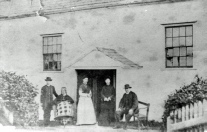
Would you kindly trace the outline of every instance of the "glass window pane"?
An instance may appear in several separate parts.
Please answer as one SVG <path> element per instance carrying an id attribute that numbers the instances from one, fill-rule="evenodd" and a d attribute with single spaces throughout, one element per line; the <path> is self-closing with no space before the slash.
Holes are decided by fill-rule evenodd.
<path id="1" fill-rule="evenodd" d="M 174 52 L 173 51 L 173 56 L 179 56 L 179 48 L 174 48 L 173 50 Z"/>
<path id="2" fill-rule="evenodd" d="M 186 46 L 191 46 L 192 44 L 192 37 L 186 37 Z"/>
<path id="3" fill-rule="evenodd" d="M 62 47 L 62 45 L 57 45 L 57 53 L 61 53 Z"/>
<path id="4" fill-rule="evenodd" d="M 171 58 L 167 58 L 167 66 L 173 66 L 172 56 Z"/>
<path id="5" fill-rule="evenodd" d="M 193 57 L 187 57 L 187 66 L 193 66 Z"/>
<path id="6" fill-rule="evenodd" d="M 54 43 L 55 39 L 55 37 L 51 37 L 52 41 L 51 39 L 51 45 L 54 45 L 55 41 Z"/>
<path id="7" fill-rule="evenodd" d="M 61 70 L 61 62 L 57 62 L 57 69 L 60 70 Z"/>
<path id="8" fill-rule="evenodd" d="M 57 44 L 62 44 L 62 39 L 60 35 L 58 38 L 57 36 Z"/>
<path id="9" fill-rule="evenodd" d="M 57 45 L 53 45 L 53 53 L 57 53 Z"/>
<path id="10" fill-rule="evenodd" d="M 58 54 L 58 61 L 61 61 L 61 54 Z"/>
<path id="11" fill-rule="evenodd" d="M 57 62 L 53 62 L 53 64 L 52 69 L 55 70 L 57 69 Z"/>
<path id="12" fill-rule="evenodd" d="M 54 44 L 58 44 L 58 37 L 53 37 Z"/>
<path id="13" fill-rule="evenodd" d="M 51 62 L 53 61 L 53 56 L 54 55 L 50 54 L 48 56 L 48 61 Z"/>
<path id="14" fill-rule="evenodd" d="M 48 70 L 49 68 L 49 62 L 48 59 L 49 61 L 48 55 L 44 55 L 44 70 Z"/>
<path id="15" fill-rule="evenodd" d="M 185 27 L 180 27 L 180 36 L 185 36 Z"/>
<path id="16" fill-rule="evenodd" d="M 52 45 L 52 37 L 48 37 L 48 45 Z"/>
<path id="17" fill-rule="evenodd" d="M 47 46 L 43 46 L 43 52 L 44 54 L 48 53 L 47 50 Z"/>
<path id="18" fill-rule="evenodd" d="M 49 70 L 52 70 L 53 68 L 53 62 L 49 62 Z"/>
<path id="19" fill-rule="evenodd" d="M 173 66 L 178 66 L 178 57 L 173 57 Z"/>
<path id="20" fill-rule="evenodd" d="M 166 38 L 166 47 L 172 47 L 172 38 Z"/>
<path id="21" fill-rule="evenodd" d="M 180 66 L 186 66 L 186 57 L 180 57 Z"/>
<path id="22" fill-rule="evenodd" d="M 172 37 L 172 28 L 166 28 L 166 37 Z"/>
<path id="23" fill-rule="evenodd" d="M 192 34 L 192 26 L 187 26 L 186 29 L 186 36 L 191 36 Z"/>
<path id="24" fill-rule="evenodd" d="M 185 37 L 180 37 L 180 46 L 185 46 Z"/>
<path id="25" fill-rule="evenodd" d="M 173 56 L 173 49 L 167 49 L 167 57 L 169 57 Z"/>
<path id="26" fill-rule="evenodd" d="M 193 56 L 193 47 L 187 47 L 187 56 Z"/>
<path id="27" fill-rule="evenodd" d="M 54 61 L 58 61 L 58 55 L 57 54 L 53 54 L 53 59 Z"/>
<path id="28" fill-rule="evenodd" d="M 48 53 L 53 53 L 53 47 L 54 46 L 50 45 L 48 47 Z"/>
<path id="29" fill-rule="evenodd" d="M 47 45 L 47 37 L 43 37 L 43 45 Z"/>
<path id="30" fill-rule="evenodd" d="M 181 47 L 180 50 L 180 56 L 186 56 L 186 51 L 187 53 L 186 48 L 187 47 Z"/>
<path id="31" fill-rule="evenodd" d="M 179 35 L 179 28 L 173 28 L 173 37 L 178 37 Z"/>
<path id="32" fill-rule="evenodd" d="M 179 46 L 179 38 L 173 38 L 173 47 L 178 46 Z"/>

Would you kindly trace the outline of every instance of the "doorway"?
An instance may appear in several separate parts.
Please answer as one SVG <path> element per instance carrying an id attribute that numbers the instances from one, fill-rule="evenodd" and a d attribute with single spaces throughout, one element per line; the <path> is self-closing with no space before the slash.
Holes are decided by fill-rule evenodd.
<path id="1" fill-rule="evenodd" d="M 99 122 L 99 118 L 101 110 L 101 92 L 102 88 L 105 84 L 105 79 L 108 75 L 111 79 L 111 84 L 115 89 L 116 91 L 116 70 L 114 69 L 109 69 L 111 70 L 106 69 L 96 70 L 84 70 L 80 69 L 82 70 L 76 70 L 77 74 L 77 104 L 78 102 L 79 95 L 78 94 L 79 87 L 82 83 L 83 75 L 87 75 L 89 80 L 88 79 L 88 84 L 91 88 L 92 94 L 92 99 L 94 106 L 94 107 L 96 114 L 97 119 Z M 115 112 L 116 98 L 115 96 L 114 108 L 114 112 Z"/>

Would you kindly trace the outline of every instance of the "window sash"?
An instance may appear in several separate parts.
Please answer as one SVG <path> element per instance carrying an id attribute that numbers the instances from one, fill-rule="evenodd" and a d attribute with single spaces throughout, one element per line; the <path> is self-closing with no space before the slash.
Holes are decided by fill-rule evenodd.
<path id="1" fill-rule="evenodd" d="M 191 25 L 185 25 L 183 26 L 176 26 L 166 27 L 165 30 L 165 43 L 166 61 L 166 68 L 192 68 L 193 66 L 193 26 Z"/>
<path id="2" fill-rule="evenodd" d="M 61 35 L 57 35 L 59 36 L 44 36 L 43 39 L 43 70 L 46 71 L 61 71 L 61 63 L 62 47 L 62 39 Z"/>

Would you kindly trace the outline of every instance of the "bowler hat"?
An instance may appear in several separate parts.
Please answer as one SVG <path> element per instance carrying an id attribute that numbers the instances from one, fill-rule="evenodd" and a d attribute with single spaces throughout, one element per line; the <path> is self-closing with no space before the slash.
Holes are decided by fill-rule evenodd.
<path id="1" fill-rule="evenodd" d="M 53 80 L 49 77 L 48 77 L 44 80 L 47 81 L 51 81 Z"/>
<path id="2" fill-rule="evenodd" d="M 129 84 L 125 84 L 125 88 L 124 86 L 125 89 L 132 88 Z"/>

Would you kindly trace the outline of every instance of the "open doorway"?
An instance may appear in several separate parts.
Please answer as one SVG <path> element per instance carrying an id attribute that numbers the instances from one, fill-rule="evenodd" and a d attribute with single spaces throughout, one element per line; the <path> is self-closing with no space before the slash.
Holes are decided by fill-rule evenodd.
<path id="1" fill-rule="evenodd" d="M 108 70 L 104 69 L 98 70 L 84 70 L 80 69 L 82 70 L 76 70 L 77 74 L 77 94 L 78 96 L 78 91 L 79 87 L 82 83 L 83 75 L 87 75 L 89 78 L 88 84 L 92 89 L 91 88 L 92 94 L 92 99 L 94 106 L 96 114 L 97 119 L 99 122 L 99 118 L 101 110 L 101 91 L 103 87 L 105 84 L 105 77 L 109 76 L 111 79 L 111 84 L 115 89 L 116 91 L 116 70 L 112 69 Z M 114 103 L 114 113 L 115 111 L 116 100 Z M 77 95 L 77 101 L 78 99 L 79 95 L 78 97 Z"/>

